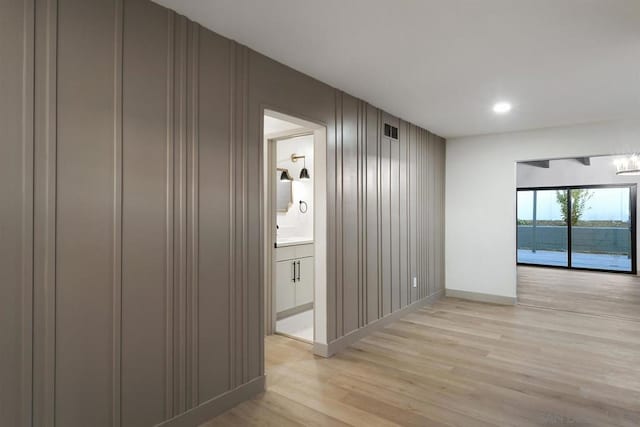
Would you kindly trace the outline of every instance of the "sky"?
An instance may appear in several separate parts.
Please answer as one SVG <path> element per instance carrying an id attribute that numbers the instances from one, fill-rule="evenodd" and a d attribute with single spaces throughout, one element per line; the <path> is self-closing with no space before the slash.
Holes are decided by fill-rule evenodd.
<path id="1" fill-rule="evenodd" d="M 630 216 L 629 201 L 629 188 L 600 188 L 588 190 L 594 194 L 587 203 L 587 206 L 581 220 L 601 220 L 628 221 Z M 537 197 L 537 220 L 562 220 L 560 205 L 557 203 L 555 190 L 539 190 Z M 517 218 L 520 220 L 532 220 L 533 216 L 533 191 L 518 191 L 518 213 Z"/>

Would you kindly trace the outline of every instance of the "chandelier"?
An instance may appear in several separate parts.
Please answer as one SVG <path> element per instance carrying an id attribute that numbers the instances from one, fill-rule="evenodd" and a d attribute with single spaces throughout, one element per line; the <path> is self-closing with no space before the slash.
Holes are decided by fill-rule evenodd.
<path id="1" fill-rule="evenodd" d="M 626 158 L 618 159 L 615 161 L 616 171 L 616 175 L 640 175 L 640 157 L 636 153 Z"/>

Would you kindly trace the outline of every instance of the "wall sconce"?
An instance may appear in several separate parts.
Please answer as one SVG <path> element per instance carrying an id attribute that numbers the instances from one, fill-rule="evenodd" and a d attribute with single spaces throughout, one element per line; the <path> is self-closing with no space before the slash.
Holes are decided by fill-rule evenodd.
<path id="1" fill-rule="evenodd" d="M 306 157 L 303 155 L 296 155 L 295 153 L 291 155 L 291 161 L 295 163 L 298 159 L 302 158 L 304 163 L 303 162 L 303 167 L 300 172 L 299 178 L 302 180 L 309 180 L 310 176 L 306 167 Z"/>
<path id="2" fill-rule="evenodd" d="M 289 173 L 288 169 L 284 168 L 277 168 L 277 171 L 281 171 L 280 177 L 280 181 L 293 181 L 293 179 Z"/>

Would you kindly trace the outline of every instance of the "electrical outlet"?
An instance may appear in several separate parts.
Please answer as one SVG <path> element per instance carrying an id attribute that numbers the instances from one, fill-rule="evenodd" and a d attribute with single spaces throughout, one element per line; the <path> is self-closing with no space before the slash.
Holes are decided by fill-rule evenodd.
<path id="1" fill-rule="evenodd" d="M 412 286 L 413 288 L 417 288 L 417 277 L 413 277 L 413 282 Z"/>

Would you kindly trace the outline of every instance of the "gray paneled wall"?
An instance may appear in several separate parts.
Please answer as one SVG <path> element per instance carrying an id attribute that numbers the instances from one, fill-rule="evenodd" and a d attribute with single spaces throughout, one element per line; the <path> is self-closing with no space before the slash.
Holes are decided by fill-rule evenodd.
<path id="1" fill-rule="evenodd" d="M 335 302 L 335 327 L 329 329 L 329 339 L 333 340 L 423 298 L 439 293 L 444 288 L 443 241 L 442 225 L 444 220 L 444 140 L 425 130 L 389 115 L 359 100 L 341 92 L 336 92 L 335 124 L 335 137 L 329 139 L 329 160 L 336 165 L 335 180 L 328 185 L 335 192 L 329 196 L 330 232 L 329 246 L 331 278 L 335 278 L 336 296 L 331 302 Z M 384 122 L 399 127 L 399 139 L 395 140 L 385 137 L 382 131 Z M 417 288 L 412 288 L 412 278 L 417 278 Z"/>
<path id="2" fill-rule="evenodd" d="M 328 135 L 328 336 L 332 341 L 419 299 L 438 294 L 443 288 L 444 140 L 434 135 L 207 30 L 147 0 L 0 0 L 0 125 L 3 137 L 0 147 L 0 279 L 0 346 L 0 414 L 2 425 L 71 426 L 148 426 L 176 417 L 175 425 L 192 425 L 262 387 L 264 357 L 262 288 L 262 109 L 269 108 L 327 125 Z M 381 132 L 384 121 L 399 127 L 399 141 L 387 139 Z M 418 288 L 411 288 L 411 277 L 418 277 Z"/>

